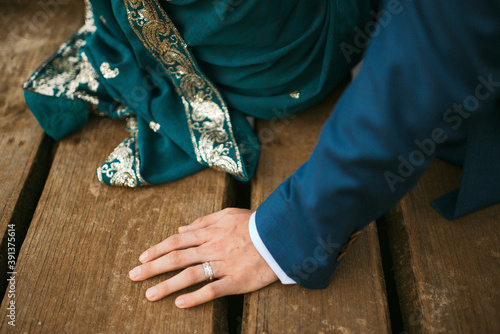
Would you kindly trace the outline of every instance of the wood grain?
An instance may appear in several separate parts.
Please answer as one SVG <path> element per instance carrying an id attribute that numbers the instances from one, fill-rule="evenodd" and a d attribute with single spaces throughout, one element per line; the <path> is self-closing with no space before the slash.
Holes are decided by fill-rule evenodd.
<path id="1" fill-rule="evenodd" d="M 0 77 L 0 235 L 4 235 L 8 223 L 16 224 L 17 236 L 19 243 L 32 213 L 36 204 L 36 200 L 50 164 L 50 140 L 43 140 L 44 133 L 24 102 L 22 84 L 43 61 L 56 51 L 60 44 L 74 32 L 83 22 L 83 13 L 82 6 L 68 5 L 60 6 L 59 10 L 60 16 L 59 20 L 32 21 L 41 10 L 40 6 L 31 2 L 31 5 L 3 4 L 0 14 Z M 6 260 L 6 245 L 2 245 L 0 260 L 2 286 L 4 281 Z M 29 175 L 40 178 L 26 186 Z"/>
<path id="2" fill-rule="evenodd" d="M 324 290 L 307 290 L 298 286 L 285 286 L 278 282 L 258 291 L 246 295 L 245 300 L 242 333 L 385 333 L 390 332 L 390 323 L 376 227 L 372 223 L 356 244 L 351 247 L 334 274 L 328 288 Z M 258 122 L 258 128 L 263 144 L 262 152 L 256 176 L 252 183 L 252 208 L 257 208 L 273 190 L 307 160 L 317 141 L 318 134 L 344 87 L 346 83 L 324 101 L 292 119 L 275 122 L 265 121 Z"/>
<path id="3" fill-rule="evenodd" d="M 387 218 L 396 279 L 405 329 L 411 333 L 500 333 L 500 204 L 452 221 L 447 220 L 439 215 L 428 203 L 434 199 L 458 187 L 460 179 L 460 169 L 440 161 L 435 161 L 417 185 L 390 213 Z"/>
<path id="4" fill-rule="evenodd" d="M 145 299 L 145 289 L 171 276 L 167 274 L 142 282 L 131 282 L 127 272 L 138 264 L 138 256 L 150 246 L 177 232 L 177 227 L 191 222 L 198 217 L 223 208 L 228 202 L 230 182 L 225 174 L 211 170 L 206 170 L 178 181 L 158 186 L 136 189 L 126 189 L 99 185 L 94 171 L 127 135 L 122 122 L 105 119 L 92 119 L 89 125 L 60 143 L 51 171 L 16 266 L 16 328 L 10 327 L 6 315 L 9 299 L 5 296 L 0 311 L 0 332 L 76 333 L 81 332 L 104 333 L 221 333 L 227 328 L 224 299 L 188 310 L 177 309 L 174 305 L 175 294 L 153 304 Z"/>

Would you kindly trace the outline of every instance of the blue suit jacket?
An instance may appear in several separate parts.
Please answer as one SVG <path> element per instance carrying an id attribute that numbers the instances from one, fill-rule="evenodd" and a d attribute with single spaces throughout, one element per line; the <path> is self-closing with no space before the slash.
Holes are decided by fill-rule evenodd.
<path id="1" fill-rule="evenodd" d="M 464 171 L 460 189 L 437 200 L 433 205 L 447 218 L 454 218 L 500 201 L 500 108 L 500 1 L 393 1 L 384 1 L 378 28 L 373 25 L 360 27 L 360 31 L 373 30 L 373 37 L 367 50 L 361 72 L 344 94 L 322 131 L 318 144 L 309 160 L 275 191 L 257 210 L 256 225 L 263 242 L 278 263 L 289 276 L 306 288 L 325 288 L 335 268 L 340 247 L 354 231 L 361 229 L 395 205 L 415 184 L 433 158 L 440 156 L 463 165 Z M 338 46 L 346 57 L 363 49 L 363 37 L 360 32 L 351 45 Z"/>

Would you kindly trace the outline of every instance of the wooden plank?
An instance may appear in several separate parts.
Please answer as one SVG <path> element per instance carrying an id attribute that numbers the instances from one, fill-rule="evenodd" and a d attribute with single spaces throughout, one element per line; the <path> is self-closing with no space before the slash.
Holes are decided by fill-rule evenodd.
<path id="1" fill-rule="evenodd" d="M 460 169 L 440 161 L 435 161 L 417 185 L 390 213 L 387 218 L 394 264 L 395 276 L 405 328 L 409 333 L 500 333 L 500 240 L 499 236 L 500 224 L 500 204 L 452 221 L 443 219 L 428 203 L 459 186 Z"/>
<path id="2" fill-rule="evenodd" d="M 376 228 L 372 223 L 355 245 L 351 247 L 336 271 L 327 290 L 307 290 L 298 286 L 285 286 L 277 282 L 263 289 L 246 295 L 244 304 L 243 333 L 326 333 L 333 332 L 356 333 L 390 333 L 390 323 Z M 263 148 L 256 175 L 252 185 L 252 208 L 257 208 L 259 204 L 265 200 L 270 193 L 307 159 L 316 143 L 320 129 L 332 110 L 334 104 L 345 87 L 346 82 L 324 101 L 292 119 L 284 120 L 283 123 L 266 121 L 258 122 L 258 130 L 263 141 Z"/>
<path id="3" fill-rule="evenodd" d="M 92 119 L 91 123 L 59 144 L 52 168 L 16 266 L 16 328 L 9 326 L 7 316 L 8 296 L 4 298 L 0 313 L 0 332 L 17 332 L 72 333 L 83 331 L 97 333 L 169 333 L 173 332 L 200 333 L 220 333 L 226 326 L 224 299 L 188 310 L 176 309 L 174 299 L 179 293 L 154 303 L 147 301 L 144 294 L 147 288 L 171 276 L 167 274 L 142 282 L 131 282 L 127 272 L 138 264 L 138 256 L 150 246 L 177 232 L 179 226 L 191 222 L 198 217 L 222 209 L 227 203 L 231 183 L 225 174 L 211 170 L 206 170 L 178 181 L 158 186 L 135 189 L 128 189 L 99 185 L 95 175 L 96 169 L 127 135 L 122 122 L 105 119 Z"/>
<path id="4" fill-rule="evenodd" d="M 58 20 L 52 20 L 35 24 L 32 20 L 41 9 L 37 4 L 21 5 L 2 4 L 0 12 L 0 65 L 0 181 L 0 235 L 3 236 L 9 222 L 15 224 L 19 242 L 23 232 L 27 227 L 23 225 L 25 219 L 29 222 L 29 215 L 33 213 L 37 197 L 44 180 L 38 179 L 24 187 L 30 174 L 44 179 L 50 164 L 48 153 L 51 140 L 43 140 L 44 133 L 26 106 L 21 85 L 38 66 L 57 49 L 60 44 L 67 38 L 83 23 L 83 6 L 65 5 L 60 7 Z M 1 250 L 0 256 L 1 280 L 0 286 L 4 285 L 6 272 L 6 245 Z M 13 214 L 17 204 L 17 215 Z M 34 160 L 39 152 L 38 161 Z M 23 190 L 23 198 L 20 197 Z"/>
<path id="5" fill-rule="evenodd" d="M 68 14 L 82 12 L 82 6 L 63 6 L 60 20 L 48 22 L 41 30 L 31 30 L 21 23 L 35 15 L 41 9 L 36 5 L 10 5 L 4 4 L 0 13 L 0 28 L 3 32 L 0 36 L 0 72 L 2 79 L 0 83 L 0 148 L 2 159 L 0 159 L 0 218 L 2 235 L 12 215 L 13 210 L 32 164 L 43 135 L 43 131 L 39 126 L 25 104 L 21 85 L 37 67 L 56 50 L 58 46 L 82 24 L 83 19 L 76 19 Z"/>

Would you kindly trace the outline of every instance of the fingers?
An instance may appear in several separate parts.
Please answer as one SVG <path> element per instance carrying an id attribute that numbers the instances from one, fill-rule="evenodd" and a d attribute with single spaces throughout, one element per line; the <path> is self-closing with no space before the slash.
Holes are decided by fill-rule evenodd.
<path id="1" fill-rule="evenodd" d="M 175 301 L 175 305 L 180 308 L 188 308 L 196 306 L 207 302 L 230 294 L 229 286 L 226 281 L 230 278 L 224 278 L 210 283 L 199 289 L 191 293 L 179 296 Z"/>
<path id="2" fill-rule="evenodd" d="M 163 298 L 175 292 L 186 288 L 193 285 L 207 281 L 207 277 L 205 275 L 204 270 L 202 265 L 195 265 L 197 266 L 190 267 L 184 270 L 180 273 L 169 279 L 160 283 L 146 291 L 146 296 L 148 300 L 155 301 Z M 210 262 L 215 277 L 220 277 L 220 261 Z"/>
<path id="3" fill-rule="evenodd" d="M 269 284 L 277 279 L 271 269 L 258 254 L 250 239 L 247 224 L 252 211 L 243 209 L 226 209 L 198 219 L 188 226 L 179 229 L 180 234 L 172 236 L 160 243 L 150 248 L 140 256 L 141 265 L 133 269 L 129 274 L 130 278 L 135 281 L 141 281 L 156 275 L 169 271 L 186 268 L 182 272 L 159 284 L 149 289 L 146 294 L 147 299 L 151 301 L 158 300 L 172 293 L 206 281 L 205 271 L 200 263 L 210 261 L 216 280 L 193 292 L 185 294 L 177 298 L 176 305 L 181 308 L 186 308 L 195 306 L 229 294 L 250 292 Z M 256 281 L 249 279 L 248 273 L 263 272 L 265 275 Z"/>
<path id="4" fill-rule="evenodd" d="M 204 262 L 204 257 L 199 253 L 197 248 L 188 248 L 190 249 L 170 252 L 170 253 L 150 262 L 148 262 L 136 267 L 129 272 L 130 279 L 134 281 L 141 281 L 163 273 L 187 267 L 196 263 Z"/>
<path id="5" fill-rule="evenodd" d="M 188 225 L 179 227 L 179 233 L 184 233 L 190 231 L 194 231 L 211 225 L 215 223 L 221 218 L 225 215 L 227 214 L 230 209 L 225 209 L 214 213 L 207 216 L 204 216 L 197 219 L 192 223 Z"/>
<path id="6" fill-rule="evenodd" d="M 198 230 L 190 233 L 176 234 L 171 236 L 158 244 L 151 247 L 147 250 L 138 258 L 141 263 L 145 263 L 156 259 L 160 257 L 173 251 L 201 245 L 206 242 L 207 238 L 207 230 Z"/>

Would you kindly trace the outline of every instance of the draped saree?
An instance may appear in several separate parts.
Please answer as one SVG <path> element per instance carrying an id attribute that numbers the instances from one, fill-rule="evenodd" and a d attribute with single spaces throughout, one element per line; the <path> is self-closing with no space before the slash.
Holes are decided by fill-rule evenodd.
<path id="1" fill-rule="evenodd" d="M 371 2 L 364 0 L 338 1 L 314 0 L 214 0 L 106 0 L 86 0 L 86 23 L 58 49 L 56 53 L 40 66 L 24 85 L 25 97 L 28 106 L 48 135 L 58 141 L 88 122 L 89 112 L 118 119 L 125 117 L 130 134 L 97 170 L 97 177 L 101 183 L 131 187 L 174 180 L 208 167 L 216 168 L 244 181 L 251 177 L 256 167 L 259 153 L 259 140 L 245 117 L 278 118 L 297 113 L 326 96 L 359 60 L 361 53 L 346 57 L 340 46 L 342 42 L 353 44 L 357 29 L 373 18 L 370 14 Z"/>

